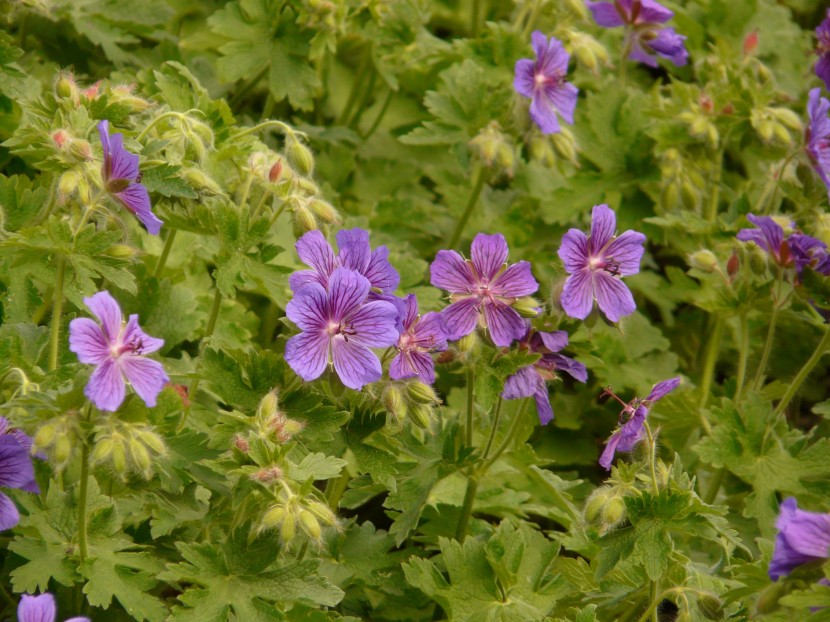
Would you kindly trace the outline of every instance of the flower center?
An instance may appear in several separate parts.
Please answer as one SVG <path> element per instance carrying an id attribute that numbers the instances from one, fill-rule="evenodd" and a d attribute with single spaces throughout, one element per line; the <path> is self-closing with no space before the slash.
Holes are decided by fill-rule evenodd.
<path id="1" fill-rule="evenodd" d="M 339 322 L 330 321 L 325 332 L 331 337 L 338 335 L 342 335 L 345 341 L 348 343 L 349 337 L 357 334 L 352 325 L 344 321 L 337 323 Z"/>
<path id="2" fill-rule="evenodd" d="M 591 271 L 603 270 L 614 276 L 620 276 L 620 263 L 612 258 L 608 257 L 592 256 L 589 260 L 588 266 Z"/>

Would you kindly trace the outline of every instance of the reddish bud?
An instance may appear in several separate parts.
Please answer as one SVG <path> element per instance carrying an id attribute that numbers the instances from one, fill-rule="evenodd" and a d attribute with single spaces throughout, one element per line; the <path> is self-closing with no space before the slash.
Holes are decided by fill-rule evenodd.
<path id="1" fill-rule="evenodd" d="M 271 483 L 281 479 L 283 474 L 281 469 L 277 466 L 273 466 L 264 468 L 251 474 L 251 479 L 265 484 Z"/>
<path id="2" fill-rule="evenodd" d="M 64 130 L 57 130 L 52 134 L 52 138 L 54 142 L 59 148 L 63 148 L 66 143 L 70 138 L 69 134 Z"/>
<path id="3" fill-rule="evenodd" d="M 181 400 L 184 407 L 190 407 L 190 401 L 188 395 L 188 389 L 185 385 L 170 383 L 166 384 L 175 391 L 179 396 Z"/>
<path id="4" fill-rule="evenodd" d="M 238 435 L 234 437 L 234 446 L 242 452 L 247 453 L 250 448 L 249 444 L 247 440 L 241 436 Z"/>
<path id="5" fill-rule="evenodd" d="M 280 179 L 282 172 L 283 165 L 282 160 L 278 160 L 269 170 L 268 178 L 271 183 L 276 182 Z"/>
<path id="6" fill-rule="evenodd" d="M 728 259 L 726 267 L 727 269 L 727 273 L 730 279 L 734 279 L 737 274 L 740 265 L 740 261 L 737 254 L 733 253 L 731 257 Z"/>
<path id="7" fill-rule="evenodd" d="M 754 30 L 744 38 L 743 45 L 743 54 L 745 57 L 751 55 L 756 49 L 758 45 L 759 39 L 758 31 Z"/>
<path id="8" fill-rule="evenodd" d="M 726 115 L 730 115 L 734 113 L 734 105 L 731 103 L 729 103 L 725 105 L 721 111 L 722 114 Z"/>
<path id="9" fill-rule="evenodd" d="M 714 109 L 714 105 L 712 99 L 708 95 L 702 94 L 699 100 L 700 106 L 703 112 L 707 114 L 711 114 Z"/>
<path id="10" fill-rule="evenodd" d="M 95 99 L 98 96 L 100 88 L 101 82 L 100 80 L 82 91 L 82 95 L 89 100 Z"/>

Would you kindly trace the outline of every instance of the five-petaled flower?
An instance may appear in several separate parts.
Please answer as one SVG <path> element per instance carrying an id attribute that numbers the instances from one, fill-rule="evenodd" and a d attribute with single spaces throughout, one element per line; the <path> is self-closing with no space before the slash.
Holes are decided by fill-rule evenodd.
<path id="1" fill-rule="evenodd" d="M 432 384 L 435 379 L 434 362 L 429 353 L 445 351 L 448 346 L 440 314 L 435 312 L 430 312 L 421 317 L 418 313 L 418 303 L 414 294 L 408 294 L 404 300 L 404 316 L 402 322 L 402 329 L 396 345 L 398 352 L 397 356 L 391 361 L 389 372 L 390 378 L 397 379 L 417 377 L 426 384 Z"/>
<path id="2" fill-rule="evenodd" d="M 615 212 L 604 204 L 593 207 L 590 236 L 586 237 L 582 231 L 572 228 L 563 237 L 558 253 L 569 275 L 565 282 L 561 297 L 562 307 L 569 316 L 584 320 L 592 311 L 594 299 L 610 321 L 614 322 L 634 312 L 636 308 L 631 292 L 621 281 L 621 277 L 633 275 L 639 272 L 645 237 L 642 233 L 629 230 L 615 238 L 616 222 Z"/>
<path id="3" fill-rule="evenodd" d="M 542 32 L 537 31 L 532 34 L 532 42 L 537 60 L 525 59 L 518 60 L 515 66 L 514 89 L 521 95 L 531 98 L 530 116 L 544 134 L 556 133 L 560 131 L 557 113 L 569 124 L 573 124 L 573 116 L 578 94 L 578 88 L 565 81 L 569 59 L 569 55 L 565 50 L 561 42 L 552 37 L 549 41 Z"/>
<path id="4" fill-rule="evenodd" d="M 824 20 L 820 23 L 815 32 L 817 39 L 817 47 L 816 52 L 819 58 L 815 66 L 815 73 L 824 83 L 826 88 L 830 91 L 830 8 L 828 8 Z"/>
<path id="5" fill-rule="evenodd" d="M 32 440 L 22 431 L 10 429 L 8 421 L 0 416 L 0 487 L 16 489 L 34 493 L 40 492 L 35 480 L 31 454 Z M 20 517 L 18 510 L 10 498 L 0 491 L 0 531 L 10 529 L 18 524 Z"/>
<path id="6" fill-rule="evenodd" d="M 604 27 L 626 26 L 627 47 L 630 49 L 629 58 L 646 64 L 652 67 L 658 66 L 654 54 L 667 59 L 679 67 L 685 65 L 688 60 L 688 54 L 684 42 L 686 37 L 677 33 L 673 28 L 660 26 L 673 17 L 674 13 L 654 0 L 616 0 L 612 2 L 585 1 L 597 24 Z"/>
<path id="7" fill-rule="evenodd" d="M 518 345 L 519 349 L 541 354 L 541 358 L 531 365 L 520 369 L 506 380 L 502 394 L 503 399 L 517 399 L 531 397 L 535 398 L 540 424 L 545 425 L 553 419 L 554 415 L 550 402 L 546 381 L 556 378 L 556 371 L 564 371 L 580 382 L 587 382 L 587 370 L 583 364 L 557 352 L 568 346 L 568 334 L 564 331 L 545 332 L 533 330 L 528 321 L 526 334 L 520 340 Z"/>
<path id="8" fill-rule="evenodd" d="M 157 397 L 169 379 L 160 363 L 144 356 L 158 350 L 164 345 L 164 340 L 148 336 L 138 325 L 138 315 L 130 315 L 128 322 L 124 324 L 121 310 L 116 300 L 106 291 L 102 291 L 84 299 L 84 303 L 100 321 L 100 325 L 88 318 L 76 318 L 71 321 L 69 327 L 70 350 L 78 355 L 79 362 L 97 365 L 85 389 L 85 394 L 99 409 L 114 412 L 119 408 L 125 397 L 125 377 L 135 391 L 148 407 L 155 407 Z"/>
<path id="9" fill-rule="evenodd" d="M 830 197 L 830 118 L 827 117 L 830 110 L 830 103 L 827 99 L 820 96 L 820 88 L 814 88 L 809 93 L 808 106 L 809 124 L 807 130 L 807 153 L 814 168 L 819 175 L 828 191 Z"/>
<path id="10" fill-rule="evenodd" d="M 285 359 L 295 372 L 307 381 L 319 378 L 330 361 L 345 386 L 358 390 L 364 385 L 379 380 L 382 374 L 380 361 L 370 348 L 392 346 L 397 342 L 399 335 L 396 325 L 398 310 L 392 303 L 381 300 L 368 300 L 371 284 L 367 278 L 355 271 L 340 267 L 333 270 L 328 278 L 328 290 L 317 282 L 310 282 L 298 289 L 286 308 L 286 316 L 304 332 L 290 338 L 286 344 Z"/>
<path id="11" fill-rule="evenodd" d="M 756 216 L 750 213 L 746 218 L 758 228 L 750 229 L 741 229 L 736 236 L 739 241 L 752 242 L 769 254 L 777 264 L 783 267 L 792 265 L 793 260 L 783 227 L 773 218 L 768 216 Z M 791 228 L 795 223 L 791 223 Z"/>
<path id="12" fill-rule="evenodd" d="M 466 261 L 454 250 L 440 250 L 430 267 L 432 285 L 451 292 L 451 304 L 441 312 L 447 339 L 456 340 L 473 332 L 477 325 L 488 328 L 494 345 L 505 347 L 525 334 L 525 321 L 513 307 L 519 298 L 530 296 L 538 290 L 538 284 L 532 275 L 530 262 L 524 261 L 505 267 L 508 255 L 508 247 L 504 237 L 500 234 L 488 235 L 479 233 L 473 240 L 471 250 L 471 260 Z"/>
<path id="13" fill-rule="evenodd" d="M 34 596 L 26 594 L 22 595 L 18 608 L 17 613 L 18 622 L 55 622 L 57 613 L 57 607 L 53 596 L 49 593 L 45 593 L 38 596 Z M 85 617 L 73 617 L 64 622 L 90 622 L 89 618 Z"/>
<path id="14" fill-rule="evenodd" d="M 770 578 L 775 581 L 793 571 L 796 567 L 806 563 L 826 560 L 830 555 L 830 514 L 818 513 L 799 510 L 796 499 L 789 497 L 781 504 L 776 526 L 778 530 L 773 553 L 768 570 Z"/>
<path id="15" fill-rule="evenodd" d="M 619 416 L 627 415 L 628 419 L 611 435 L 598 463 L 604 468 L 610 470 L 616 451 L 630 452 L 645 435 L 645 421 L 652 404 L 678 387 L 680 383 L 680 378 L 676 377 L 657 383 L 645 399 L 636 398 L 627 404 L 621 401 L 608 390 L 606 394 L 611 395 L 623 404 L 623 410 Z"/>
<path id="16" fill-rule="evenodd" d="M 103 150 L 102 178 L 106 191 L 124 207 L 133 213 L 144 225 L 149 233 L 157 235 L 163 222 L 153 214 L 148 191 L 144 185 L 140 183 L 139 157 L 126 151 L 123 146 L 123 136 L 119 133 L 109 134 L 109 121 L 103 120 L 97 123 Z"/>

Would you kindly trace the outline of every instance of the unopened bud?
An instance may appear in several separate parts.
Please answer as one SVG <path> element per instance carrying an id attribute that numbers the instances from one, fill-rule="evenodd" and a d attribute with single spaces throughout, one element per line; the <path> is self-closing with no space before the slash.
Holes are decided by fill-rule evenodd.
<path id="1" fill-rule="evenodd" d="M 303 204 L 298 204 L 293 211 L 293 230 L 295 237 L 299 238 L 300 237 L 309 231 L 317 229 L 317 223 L 312 212 Z"/>
<path id="2" fill-rule="evenodd" d="M 799 133 L 803 132 L 803 124 L 801 118 L 794 112 L 788 108 L 780 107 L 777 107 L 768 109 L 770 113 L 776 117 L 781 123 L 790 129 Z"/>
<path id="3" fill-rule="evenodd" d="M 89 100 L 95 99 L 98 96 L 101 84 L 101 81 L 99 81 L 88 87 L 81 92 L 82 95 Z"/>
<path id="4" fill-rule="evenodd" d="M 282 160 L 280 159 L 275 163 L 273 164 L 269 170 L 268 176 L 268 180 L 273 183 L 278 182 L 282 174 L 283 166 Z"/>
<path id="5" fill-rule="evenodd" d="M 223 190 L 213 178 L 200 169 L 195 167 L 189 167 L 180 171 L 181 175 L 189 185 L 193 186 L 198 191 L 212 195 L 218 195 L 223 193 Z"/>
<path id="6" fill-rule="evenodd" d="M 707 249 L 703 249 L 693 253 L 689 257 L 689 263 L 691 267 L 707 273 L 711 273 L 717 268 L 718 264 L 717 258 L 713 252 Z"/>
<path id="7" fill-rule="evenodd" d="M 742 49 L 744 57 L 752 55 L 757 48 L 759 40 L 759 35 L 757 30 L 754 30 L 745 37 L 743 41 Z"/>
<path id="8" fill-rule="evenodd" d="M 383 394 L 383 402 L 386 409 L 398 422 L 402 421 L 406 415 L 406 407 L 401 390 L 398 384 L 389 384 L 386 388 Z"/>
<path id="9" fill-rule="evenodd" d="M 127 472 L 126 451 L 122 440 L 120 439 L 113 439 L 112 456 L 112 462 L 113 468 L 117 474 L 122 476 Z"/>
<path id="10" fill-rule="evenodd" d="M 493 121 L 481 130 L 468 144 L 474 154 L 487 166 L 492 166 L 495 162 L 498 155 L 499 146 L 503 140 L 503 136 L 500 130 L 500 126 L 497 122 Z"/>
<path id="11" fill-rule="evenodd" d="M 144 444 L 135 439 L 131 439 L 129 442 L 129 448 L 132 459 L 138 469 L 143 474 L 148 477 L 151 472 L 151 459 L 148 451 Z"/>
<path id="12" fill-rule="evenodd" d="M 528 296 L 518 299 L 513 305 L 514 310 L 518 312 L 522 317 L 529 318 L 533 318 L 537 317 L 540 311 L 541 305 L 540 301 L 532 297 Z"/>
<path id="13" fill-rule="evenodd" d="M 320 199 L 314 198 L 308 202 L 308 206 L 316 218 L 320 221 L 326 224 L 331 224 L 339 221 L 340 219 L 338 212 L 329 202 Z"/>
<path id="14" fill-rule="evenodd" d="M 702 614 L 708 619 L 718 621 L 724 618 L 723 606 L 720 600 L 716 596 L 709 594 L 703 594 L 698 596 L 698 606 Z"/>
<path id="15" fill-rule="evenodd" d="M 577 150 L 575 140 L 573 135 L 568 129 L 563 127 L 560 132 L 551 135 L 551 140 L 556 151 L 565 159 L 575 164 L 577 163 Z"/>
<path id="16" fill-rule="evenodd" d="M 151 430 L 142 430 L 138 432 L 138 436 L 142 443 L 157 455 L 162 455 L 166 454 L 166 448 L 160 436 Z"/>
<path id="17" fill-rule="evenodd" d="M 281 537 L 284 542 L 287 543 L 292 541 L 295 535 L 295 518 L 292 512 L 288 511 L 284 516 L 281 525 Z"/>
<path id="18" fill-rule="evenodd" d="M 58 194 L 61 201 L 65 201 L 78 188 L 79 176 L 77 172 L 73 170 L 68 170 L 63 173 L 60 178 L 58 184 Z"/>
<path id="19" fill-rule="evenodd" d="M 456 343 L 457 350 L 460 352 L 467 352 L 471 351 L 477 342 L 477 336 L 475 331 L 474 331 L 468 335 L 461 337 Z"/>
<path id="20" fill-rule="evenodd" d="M 63 148 L 67 144 L 70 139 L 70 134 L 66 131 L 61 129 L 56 131 L 52 133 L 51 137 L 53 141 L 58 148 Z"/>
<path id="21" fill-rule="evenodd" d="M 68 73 L 61 73 L 58 78 L 55 84 L 55 93 L 59 99 L 69 99 L 73 100 L 77 99 L 78 93 L 77 85 L 72 75 Z"/>
<path id="22" fill-rule="evenodd" d="M 700 192 L 690 180 L 684 180 L 680 185 L 680 194 L 683 205 L 688 209 L 693 209 L 697 206 L 700 196 Z"/>
<path id="23" fill-rule="evenodd" d="M 74 159 L 79 162 L 92 161 L 92 152 L 90 144 L 86 140 L 78 139 L 70 139 L 68 143 L 68 154 Z"/>
<path id="24" fill-rule="evenodd" d="M 756 607 L 757 613 L 762 614 L 770 613 L 779 608 L 779 601 L 786 592 L 787 588 L 783 581 L 777 581 L 762 590 L 758 599 Z"/>
<path id="25" fill-rule="evenodd" d="M 547 136 L 534 135 L 531 139 L 528 146 L 530 157 L 544 166 L 548 168 L 553 168 L 556 163 L 556 158 L 551 141 Z"/>
<path id="26" fill-rule="evenodd" d="M 300 525 L 304 532 L 313 540 L 319 540 L 322 534 L 321 527 L 318 521 L 310 511 L 306 510 L 301 510 L 299 514 Z"/>
<path id="27" fill-rule="evenodd" d="M 332 510 L 330 509 L 328 505 L 313 500 L 306 503 L 307 509 L 315 515 L 323 524 L 331 526 L 335 525 L 337 521 L 336 516 Z"/>
<path id="28" fill-rule="evenodd" d="M 578 17 L 583 20 L 588 20 L 588 15 L 587 10 L 582 0 L 565 0 L 565 6 L 574 14 Z"/>
<path id="29" fill-rule="evenodd" d="M 437 403 L 439 399 L 435 391 L 431 386 L 419 381 L 414 381 L 406 383 L 407 396 L 411 401 L 421 404 L 432 404 Z"/>
<path id="30" fill-rule="evenodd" d="M 425 404 L 411 404 L 408 410 L 409 419 L 418 427 L 422 429 L 429 429 L 431 424 L 432 414 L 432 408 Z"/>
<path id="31" fill-rule="evenodd" d="M 108 436 L 96 441 L 95 445 L 90 455 L 90 459 L 93 464 L 98 464 L 107 461 L 110 457 L 112 453 L 114 444 L 112 437 Z"/>
<path id="32" fill-rule="evenodd" d="M 607 501 L 607 489 L 598 489 L 595 493 L 590 496 L 585 505 L 583 516 L 587 522 L 594 522 L 599 516 L 603 508 Z"/>
<path id="33" fill-rule="evenodd" d="M 264 528 L 271 529 L 281 524 L 287 513 L 285 506 L 274 506 L 265 512 L 262 518 L 261 522 Z"/>
<path id="34" fill-rule="evenodd" d="M 54 440 L 57 432 L 54 425 L 47 423 L 39 428 L 34 437 L 34 446 L 37 448 L 44 448 L 50 446 Z"/>
<path id="35" fill-rule="evenodd" d="M 601 513 L 601 521 L 604 528 L 608 529 L 619 523 L 622 519 L 625 513 L 625 504 L 622 498 L 618 497 L 613 497 L 603 506 Z"/>
<path id="36" fill-rule="evenodd" d="M 727 261 L 726 267 L 729 278 L 732 279 L 736 276 L 740 267 L 740 260 L 737 253 L 733 253 Z"/>
<path id="37" fill-rule="evenodd" d="M 576 31 L 570 31 L 569 34 L 570 45 L 578 62 L 597 76 L 599 72 L 600 65 L 607 66 L 609 63 L 609 56 L 606 48 L 590 35 Z"/>
<path id="38" fill-rule="evenodd" d="M 256 416 L 262 420 L 267 420 L 277 415 L 279 406 L 277 390 L 271 390 L 263 397 L 258 406 Z"/>
<path id="39" fill-rule="evenodd" d="M 273 464 L 272 466 L 258 470 L 250 476 L 252 480 L 265 484 L 270 484 L 283 478 L 283 473 L 279 466 Z"/>
<path id="40" fill-rule="evenodd" d="M 505 142 L 501 142 L 497 148 L 496 163 L 505 173 L 508 177 L 512 177 L 514 173 L 515 159 L 515 155 L 513 146 Z"/>
<path id="41" fill-rule="evenodd" d="M 752 117 L 752 124 L 762 141 L 767 142 L 767 143 L 772 141 L 775 132 L 774 123 L 765 117 L 757 116 L 753 110 Z"/>
<path id="42" fill-rule="evenodd" d="M 250 447 L 248 441 L 240 435 L 236 435 L 233 440 L 234 447 L 243 453 L 248 453 Z"/>
<path id="43" fill-rule="evenodd" d="M 67 434 L 62 433 L 57 436 L 54 447 L 54 455 L 56 462 L 59 466 L 65 465 L 69 460 L 72 451 L 71 442 Z"/>
<path id="44" fill-rule="evenodd" d="M 314 167 L 314 160 L 313 155 L 310 149 L 296 138 L 295 134 L 290 134 L 286 137 L 285 152 L 286 158 L 291 166 L 301 175 L 308 177 L 313 173 Z"/>
<path id="45" fill-rule="evenodd" d="M 753 248 L 749 253 L 749 265 L 752 272 L 757 275 L 762 276 L 766 275 L 767 271 L 767 258 L 765 252 L 757 248 Z"/>
<path id="46" fill-rule="evenodd" d="M 301 432 L 305 427 L 305 422 L 290 419 L 286 419 L 281 425 L 277 435 L 279 441 L 283 443 L 287 442 L 293 438 L 297 434 Z"/>
<path id="47" fill-rule="evenodd" d="M 111 257 L 127 259 L 135 256 L 137 252 L 133 247 L 123 244 L 114 244 L 106 249 L 103 253 Z"/>

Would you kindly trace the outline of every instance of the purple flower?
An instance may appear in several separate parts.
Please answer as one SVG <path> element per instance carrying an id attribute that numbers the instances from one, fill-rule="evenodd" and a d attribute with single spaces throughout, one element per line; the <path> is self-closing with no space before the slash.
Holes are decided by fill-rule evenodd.
<path id="1" fill-rule="evenodd" d="M 542 354 L 541 358 L 532 365 L 522 368 L 515 374 L 507 378 L 502 395 L 503 399 L 515 399 L 533 397 L 536 403 L 538 416 L 542 425 L 549 423 L 555 417 L 550 402 L 546 381 L 556 378 L 556 371 L 564 371 L 580 382 L 587 382 L 587 370 L 583 364 L 557 352 L 568 345 L 568 334 L 564 331 L 544 332 L 533 330 L 528 321 L 526 334 L 519 341 L 519 349 Z"/>
<path id="2" fill-rule="evenodd" d="M 819 58 L 815 66 L 815 73 L 825 83 L 825 87 L 830 91 L 830 9 L 828 7 L 825 18 L 816 29 L 817 45 L 817 53 Z"/>
<path id="3" fill-rule="evenodd" d="M 630 452 L 643 437 L 645 433 L 644 428 L 645 421 L 652 404 L 678 387 L 680 383 L 680 378 L 676 377 L 655 384 L 647 398 L 641 400 L 637 398 L 626 404 L 607 390 L 607 394 L 611 395 L 623 404 L 623 410 L 620 416 L 626 414 L 629 418 L 610 437 L 598 463 L 606 470 L 610 470 L 616 451 Z"/>
<path id="4" fill-rule="evenodd" d="M 296 373 L 307 381 L 319 378 L 330 361 L 345 386 L 358 390 L 365 384 L 379 380 L 382 374 L 380 361 L 370 348 L 393 346 L 400 336 L 396 329 L 397 309 L 390 301 L 368 300 L 371 285 L 368 279 L 355 271 L 340 267 L 334 269 L 328 279 L 328 291 L 319 282 L 310 282 L 296 291 L 294 297 L 286 307 L 286 314 L 303 332 L 290 338 L 286 344 L 285 359 Z"/>
<path id="5" fill-rule="evenodd" d="M 447 339 L 456 340 L 473 332 L 477 325 L 488 328 L 492 339 L 496 345 L 505 347 L 524 335 L 526 329 L 524 320 L 512 306 L 521 297 L 529 296 L 537 291 L 538 284 L 532 275 L 530 262 L 522 261 L 504 268 L 508 255 L 508 247 L 502 234 L 487 235 L 479 233 L 473 240 L 471 250 L 471 260 L 466 261 L 454 250 L 440 250 L 430 268 L 432 285 L 450 291 L 452 303 L 441 312 Z"/>
<path id="6" fill-rule="evenodd" d="M 593 207 L 591 229 L 589 238 L 580 230 L 572 228 L 564 235 L 558 253 L 569 275 L 565 282 L 561 298 L 562 307 L 569 316 L 584 320 L 592 310 L 594 299 L 610 321 L 614 322 L 634 312 L 636 306 L 630 291 L 621 281 L 621 277 L 639 273 L 645 235 L 630 229 L 615 238 L 616 222 L 615 213 L 605 204 Z"/>
<path id="7" fill-rule="evenodd" d="M 0 487 L 17 489 L 38 494 L 40 490 L 36 483 L 30 452 L 33 440 L 20 430 L 10 430 L 8 422 L 5 418 L 0 417 Z M 10 498 L 0 491 L 0 531 L 10 529 L 17 525 L 20 519 L 19 512 Z"/>
<path id="8" fill-rule="evenodd" d="M 50 593 L 45 593 L 39 596 L 22 595 L 17 612 L 18 622 L 54 622 L 57 614 L 57 610 L 54 598 Z M 83 617 L 72 617 L 65 622 L 90 622 L 89 618 Z"/>
<path id="9" fill-rule="evenodd" d="M 402 379 L 412 377 L 417 377 L 424 383 L 431 384 L 435 381 L 434 362 L 430 356 L 431 352 L 445 351 L 448 347 L 440 314 L 435 312 L 426 313 L 423 317 L 418 314 L 418 307 L 417 300 L 414 294 L 408 294 L 404 300 L 404 308 L 403 327 L 397 342 L 398 355 L 392 360 L 388 374 L 394 379 Z"/>
<path id="10" fill-rule="evenodd" d="M 739 241 L 752 242 L 769 254 L 778 265 L 785 266 L 791 265 L 793 261 L 789 246 L 782 227 L 776 220 L 768 216 L 756 216 L 750 213 L 746 218 L 758 228 L 752 229 L 741 229 L 736 236 Z"/>
<path id="11" fill-rule="evenodd" d="M 369 241 L 369 232 L 358 228 L 338 231 L 336 238 L 339 252 L 335 257 L 333 249 L 320 231 L 312 230 L 303 235 L 296 243 L 296 249 L 301 260 L 313 269 L 294 272 L 289 279 L 289 285 L 294 292 L 309 283 L 316 283 L 328 289 L 330 276 L 340 266 L 357 272 L 369 280 L 373 293 L 389 295 L 397 288 L 400 279 L 397 272 L 388 261 L 389 249 L 385 246 L 379 246 L 372 252 Z"/>
<path id="12" fill-rule="evenodd" d="M 573 124 L 573 114 L 577 99 L 578 89 L 573 85 L 565 81 L 569 59 L 569 55 L 559 40 L 551 37 L 550 42 L 541 31 L 535 31 L 532 35 L 532 42 L 537 61 L 526 59 L 517 60 L 515 67 L 514 88 L 520 95 L 531 98 L 530 116 L 544 134 L 558 133 L 560 129 L 557 113 L 569 124 Z"/>
<path id="13" fill-rule="evenodd" d="M 773 553 L 768 570 L 770 578 L 775 581 L 788 574 L 798 566 L 809 562 L 825 560 L 830 554 L 830 514 L 816 513 L 798 509 L 796 499 L 789 497 L 781 504 L 776 526 L 778 530 Z"/>
<path id="14" fill-rule="evenodd" d="M 655 54 L 669 60 L 679 67 L 687 64 L 688 56 L 684 42 L 686 37 L 677 33 L 673 28 L 658 27 L 673 17 L 674 13 L 654 0 L 617 0 L 613 2 L 595 2 L 586 0 L 587 5 L 598 25 L 605 27 L 625 26 L 628 45 L 630 49 L 629 58 L 656 68 Z"/>
<path id="15" fill-rule="evenodd" d="M 808 105 L 809 125 L 807 129 L 807 152 L 813 166 L 828 190 L 828 196 L 830 196 L 830 119 L 828 115 L 830 104 L 827 99 L 820 97 L 820 88 L 813 88 L 809 94 Z"/>
<path id="16" fill-rule="evenodd" d="M 830 274 L 830 256 L 827 252 L 827 247 L 825 243 L 817 239 L 807 235 L 799 233 L 794 233 L 789 236 L 787 242 L 794 261 L 797 273 L 800 275 L 804 269 L 809 266 L 815 271 L 826 276 Z"/>
<path id="17" fill-rule="evenodd" d="M 69 333 L 70 350 L 78 355 L 80 362 L 97 366 L 84 390 L 85 394 L 99 409 L 114 412 L 119 408 L 125 397 L 125 375 L 134 390 L 148 407 L 155 407 L 158 394 L 169 379 L 160 363 L 143 356 L 161 349 L 165 340 L 151 337 L 142 331 L 138 324 L 138 315 L 130 315 L 128 322 L 124 326 L 121 309 L 115 299 L 106 290 L 84 299 L 84 303 L 99 320 L 100 325 L 87 318 L 76 318 L 70 322 Z"/>
<path id="18" fill-rule="evenodd" d="M 157 235 L 163 222 L 152 213 L 149 195 L 145 186 L 140 183 L 139 157 L 126 151 L 123 146 L 123 136 L 119 133 L 110 135 L 108 121 L 103 120 L 98 123 L 98 128 L 102 145 L 104 158 L 102 169 L 102 177 L 106 191 L 124 207 L 133 213 L 144 225 L 150 234 Z"/>

